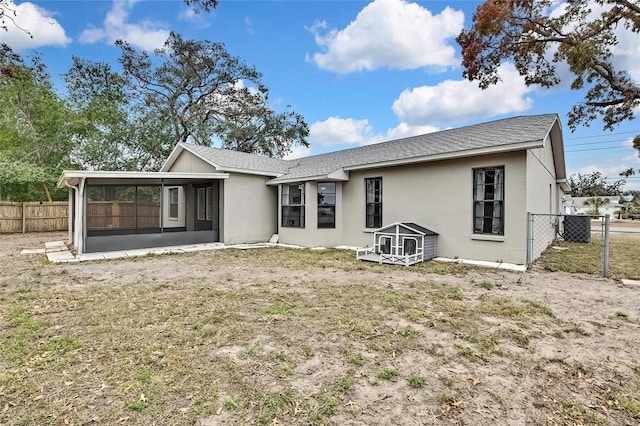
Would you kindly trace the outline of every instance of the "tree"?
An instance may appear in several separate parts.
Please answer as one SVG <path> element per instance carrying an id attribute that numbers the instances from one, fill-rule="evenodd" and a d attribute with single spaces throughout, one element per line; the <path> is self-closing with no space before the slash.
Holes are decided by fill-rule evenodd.
<path id="1" fill-rule="evenodd" d="M 9 0 L 0 0 L 0 31 L 8 31 L 9 25 L 14 26 L 28 35 L 33 39 L 33 36 L 28 29 L 21 28 L 16 22 L 17 12 L 13 7 L 13 2 L 10 6 Z"/>
<path id="2" fill-rule="evenodd" d="M 618 195 L 622 194 L 621 188 L 626 182 L 622 179 L 609 183 L 606 178 L 599 172 L 597 171 L 592 173 L 582 174 L 579 173 L 570 175 L 567 182 L 571 188 L 571 195 L 575 197 L 587 197 L 610 196 Z"/>
<path id="3" fill-rule="evenodd" d="M 626 70 L 617 68 L 614 62 L 612 49 L 618 42 L 615 31 L 624 29 L 633 33 L 640 33 L 640 6 L 637 1 L 625 0 L 571 0 L 556 9 L 554 15 L 549 14 L 555 2 L 551 0 L 486 0 L 475 12 L 471 29 L 462 31 L 456 39 L 462 48 L 462 63 L 464 67 L 464 77 L 472 81 L 477 80 L 483 89 L 499 81 L 497 70 L 503 61 L 511 60 L 528 85 L 553 86 L 560 82 L 557 65 L 564 62 L 575 77 L 570 88 L 576 90 L 587 90 L 584 101 L 574 105 L 569 115 L 568 125 L 573 131 L 579 125 L 587 125 L 593 120 L 601 116 L 606 130 L 612 130 L 617 124 L 634 118 L 634 108 L 640 107 L 640 84 L 632 79 Z M 640 135 L 634 139 L 634 146 L 640 150 Z"/>
<path id="4" fill-rule="evenodd" d="M 4 187 L 2 197 L 29 201 L 23 197 L 50 201 L 59 194 L 52 194 L 61 169 L 68 165 L 68 154 L 71 146 L 68 122 L 69 112 L 65 104 L 55 92 L 44 64 L 36 54 L 28 65 L 6 45 L 2 44 L 0 48 L 0 123 L 0 179 Z"/>
<path id="5" fill-rule="evenodd" d="M 224 44 L 207 41 L 185 40 L 178 34 L 172 32 L 163 47 L 154 51 L 152 57 L 148 52 L 136 50 L 125 41 L 119 40 L 115 43 L 123 50 L 120 60 L 126 76 L 134 83 L 138 98 L 142 100 L 140 108 L 157 123 L 157 129 L 161 131 L 170 145 L 159 147 L 164 157 L 172 148 L 175 142 L 187 142 L 211 146 L 218 140 L 225 147 L 277 157 L 286 155 L 294 144 L 307 145 L 308 127 L 302 116 L 287 108 L 284 113 L 276 113 L 268 106 L 268 89 L 261 82 L 261 74 L 239 58 L 231 55 L 226 51 Z"/>
<path id="6" fill-rule="evenodd" d="M 592 214 L 595 216 L 600 216 L 600 207 L 607 205 L 610 201 L 609 198 L 601 197 L 592 197 L 584 201 L 584 205 L 592 208 Z"/>

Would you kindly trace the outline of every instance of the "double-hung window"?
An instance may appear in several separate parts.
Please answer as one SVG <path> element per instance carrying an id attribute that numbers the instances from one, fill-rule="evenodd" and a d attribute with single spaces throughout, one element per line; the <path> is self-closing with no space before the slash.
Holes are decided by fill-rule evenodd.
<path id="1" fill-rule="evenodd" d="M 487 234 L 504 235 L 504 166 L 499 167 L 479 168 L 473 170 L 474 216 L 474 234 Z"/>
<path id="2" fill-rule="evenodd" d="M 283 227 L 292 227 L 305 228 L 305 204 L 304 183 L 296 183 L 282 185 L 282 198 L 281 202 L 282 206 L 282 221 L 281 223 Z"/>
<path id="3" fill-rule="evenodd" d="M 318 212 L 317 225 L 318 228 L 335 228 L 335 218 L 336 196 L 336 182 L 319 182 L 317 186 L 317 214 Z"/>
<path id="4" fill-rule="evenodd" d="M 378 228 L 382 227 L 382 177 L 377 177 L 373 178 L 365 178 L 366 202 L 366 228 Z"/>
<path id="5" fill-rule="evenodd" d="M 171 188 L 168 190 L 169 200 L 169 211 L 168 218 L 176 221 L 179 217 L 179 192 L 178 188 Z"/>

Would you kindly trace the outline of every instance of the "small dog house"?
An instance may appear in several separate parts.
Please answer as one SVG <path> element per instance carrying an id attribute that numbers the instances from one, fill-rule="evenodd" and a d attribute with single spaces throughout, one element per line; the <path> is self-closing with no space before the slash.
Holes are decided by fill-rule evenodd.
<path id="1" fill-rule="evenodd" d="M 431 259 L 436 256 L 436 241 L 437 233 L 414 223 L 403 223 L 397 222 L 378 229 L 374 231 L 374 242 L 373 247 L 358 250 L 357 255 L 357 260 L 371 261 L 381 263 L 403 265 L 407 266 L 427 260 Z"/>

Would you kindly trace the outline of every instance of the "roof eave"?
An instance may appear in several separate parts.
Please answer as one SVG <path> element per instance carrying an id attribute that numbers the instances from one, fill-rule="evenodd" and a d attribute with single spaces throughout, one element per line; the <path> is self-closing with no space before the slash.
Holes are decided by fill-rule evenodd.
<path id="1" fill-rule="evenodd" d="M 316 181 L 349 181 L 349 173 L 343 169 L 339 169 L 329 173 L 325 175 L 317 175 L 301 177 L 287 178 L 286 179 L 286 175 L 280 175 L 285 177 L 280 177 L 271 181 L 267 182 L 267 185 L 271 185 L 273 186 L 281 184 L 293 183 L 297 182 Z"/>
<path id="2" fill-rule="evenodd" d="M 516 144 L 467 150 L 415 157 L 403 159 L 378 162 L 351 166 L 344 167 L 345 171 L 366 169 L 404 165 L 444 160 L 452 159 L 465 158 L 474 156 L 510 152 L 542 147 L 543 145 L 543 140 L 537 140 L 533 141 L 529 141 Z"/>

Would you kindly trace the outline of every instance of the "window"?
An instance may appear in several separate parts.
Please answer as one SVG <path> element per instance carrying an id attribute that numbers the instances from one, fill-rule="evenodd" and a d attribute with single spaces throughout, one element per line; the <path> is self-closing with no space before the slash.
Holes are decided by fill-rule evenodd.
<path id="1" fill-rule="evenodd" d="M 318 217 L 317 226 L 319 228 L 335 228 L 335 215 L 336 193 L 336 182 L 319 182 L 317 188 Z"/>
<path id="2" fill-rule="evenodd" d="M 474 169 L 474 233 L 481 234 L 491 234 L 504 235 L 504 166 L 487 168 Z"/>
<path id="3" fill-rule="evenodd" d="M 380 228 L 382 225 L 382 177 L 378 177 L 374 178 L 365 178 L 366 196 L 366 228 Z"/>
<path id="4" fill-rule="evenodd" d="M 177 220 L 179 216 L 179 195 L 178 188 L 171 188 L 168 190 L 169 200 L 169 211 L 168 218 L 173 220 Z"/>
<path id="5" fill-rule="evenodd" d="M 305 201 L 304 194 L 304 183 L 298 183 L 294 184 L 282 185 L 282 227 L 292 227 L 305 228 L 305 210 L 304 205 Z"/>

